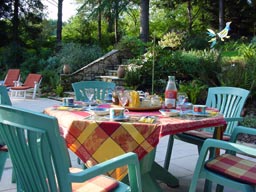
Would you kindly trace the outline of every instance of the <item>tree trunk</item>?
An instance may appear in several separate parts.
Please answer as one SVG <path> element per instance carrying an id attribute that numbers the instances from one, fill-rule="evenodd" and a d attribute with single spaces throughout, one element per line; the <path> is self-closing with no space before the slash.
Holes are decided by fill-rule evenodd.
<path id="1" fill-rule="evenodd" d="M 189 34 L 191 34 L 192 30 L 192 22 L 193 24 L 192 17 L 192 9 L 191 0 L 188 0 L 188 8 L 187 6 L 188 16 L 189 23 L 188 30 Z"/>
<path id="2" fill-rule="evenodd" d="M 114 28 L 115 34 L 115 43 L 119 42 L 118 41 L 118 18 L 119 16 L 118 7 L 119 9 L 118 5 L 118 1 L 116 0 L 115 3 L 115 13 L 114 24 L 115 30 Z"/>
<path id="3" fill-rule="evenodd" d="M 98 39 L 100 44 L 101 44 L 102 38 L 102 33 L 101 22 L 102 18 L 101 5 L 101 0 L 98 1 L 99 6 L 98 19 Z"/>
<path id="4" fill-rule="evenodd" d="M 223 0 L 219 0 L 219 30 L 221 31 L 224 27 L 224 9 Z"/>
<path id="5" fill-rule="evenodd" d="M 140 26 L 141 24 L 140 29 L 140 37 L 143 42 L 148 42 L 149 38 L 149 1 L 151 0 L 140 0 Z"/>
<path id="6" fill-rule="evenodd" d="M 14 42 L 18 43 L 16 42 L 18 42 L 18 37 L 20 36 L 18 36 L 19 20 L 19 15 L 18 17 L 19 13 L 19 0 L 15 0 L 14 3 L 14 13 L 12 22 L 13 26 L 13 38 Z"/>
<path id="7" fill-rule="evenodd" d="M 15 67 L 19 68 L 19 59 L 18 48 L 20 43 L 19 40 L 19 10 L 20 2 L 19 0 L 15 0 L 14 3 L 14 12 L 12 20 L 13 34 L 13 45 L 15 50 L 13 50 L 14 54 L 13 62 L 11 67 Z"/>
<path id="8" fill-rule="evenodd" d="M 63 0 L 58 0 L 58 11 L 57 15 L 58 13 L 57 18 L 58 18 L 57 21 L 57 44 L 58 48 L 60 48 L 62 39 L 62 14 Z"/>

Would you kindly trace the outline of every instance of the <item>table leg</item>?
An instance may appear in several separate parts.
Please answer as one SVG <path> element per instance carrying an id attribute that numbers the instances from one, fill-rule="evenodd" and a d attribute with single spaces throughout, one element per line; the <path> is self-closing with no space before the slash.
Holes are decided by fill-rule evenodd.
<path id="1" fill-rule="evenodd" d="M 151 173 L 155 179 L 159 180 L 171 187 L 175 187 L 174 188 L 179 186 L 179 180 L 173 175 L 157 163 L 155 161 L 152 167 L 151 172 Z"/>
<path id="2" fill-rule="evenodd" d="M 161 166 L 155 162 L 154 162 L 156 150 L 155 148 L 154 150 L 147 154 L 144 158 L 140 160 L 141 174 L 142 183 L 143 191 L 148 192 L 161 192 L 162 190 L 157 182 L 157 180 L 159 180 L 171 187 L 177 187 L 179 186 L 179 182 L 177 178 L 175 177 L 169 172 Z"/>
<path id="3" fill-rule="evenodd" d="M 162 192 L 162 190 L 154 177 L 152 177 L 151 170 L 154 162 L 156 149 L 154 149 L 154 150 L 147 154 L 144 158 L 140 160 L 141 175 L 142 185 L 143 191 L 148 192 Z"/>

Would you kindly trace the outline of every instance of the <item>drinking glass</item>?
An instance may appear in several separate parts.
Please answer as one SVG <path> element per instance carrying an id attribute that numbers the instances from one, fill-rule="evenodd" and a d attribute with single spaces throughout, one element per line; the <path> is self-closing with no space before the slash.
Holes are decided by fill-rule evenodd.
<path id="1" fill-rule="evenodd" d="M 129 92 L 127 91 L 120 91 L 119 93 L 118 91 L 118 95 L 119 103 L 123 106 L 121 107 L 125 108 L 125 106 L 128 102 L 129 98 Z"/>
<path id="2" fill-rule="evenodd" d="M 85 88 L 85 93 L 87 97 L 89 100 L 89 109 L 91 109 L 92 100 L 94 96 L 94 89 L 92 88 Z"/>
<path id="3" fill-rule="evenodd" d="M 182 92 L 179 93 L 178 91 L 177 100 L 177 107 L 179 108 L 180 112 L 181 115 L 182 113 L 182 107 L 186 101 L 188 97 L 186 93 Z"/>
<path id="4" fill-rule="evenodd" d="M 83 90 L 79 89 L 81 90 L 79 90 L 83 98 L 85 98 L 85 96 Z M 83 102 L 83 99 L 82 100 Z"/>

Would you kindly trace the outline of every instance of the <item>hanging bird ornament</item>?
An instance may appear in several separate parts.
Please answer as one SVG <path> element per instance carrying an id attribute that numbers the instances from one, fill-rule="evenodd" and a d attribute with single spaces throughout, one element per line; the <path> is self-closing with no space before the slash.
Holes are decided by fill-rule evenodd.
<path id="1" fill-rule="evenodd" d="M 207 34 L 212 38 L 207 42 L 210 42 L 211 44 L 211 48 L 213 48 L 217 42 L 217 39 L 221 39 L 219 40 L 224 41 L 225 38 L 227 38 L 227 39 L 231 37 L 227 35 L 229 34 L 228 33 L 230 29 L 230 26 L 231 22 L 227 22 L 225 28 L 221 31 L 217 33 L 216 33 L 211 29 L 206 29 L 208 30 Z"/>

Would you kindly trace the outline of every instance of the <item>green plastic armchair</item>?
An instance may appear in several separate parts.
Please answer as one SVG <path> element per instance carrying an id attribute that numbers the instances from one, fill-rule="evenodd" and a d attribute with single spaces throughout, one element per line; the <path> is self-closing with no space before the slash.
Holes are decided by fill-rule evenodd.
<path id="1" fill-rule="evenodd" d="M 229 140 L 230 136 L 234 129 L 238 124 L 238 122 L 244 119 L 240 116 L 247 98 L 249 94 L 249 91 L 241 88 L 231 87 L 212 87 L 214 88 L 209 88 L 206 103 L 206 107 L 216 108 L 224 115 L 226 122 L 227 120 L 227 125 L 226 129 L 224 133 L 224 140 Z M 164 168 L 168 170 L 171 157 L 172 150 L 174 139 L 178 139 L 198 146 L 198 150 L 199 152 L 205 139 L 209 138 L 213 138 L 214 134 L 214 128 L 205 128 L 203 129 L 190 131 L 170 136 L 169 139 L 166 155 L 164 164 Z"/>
<path id="2" fill-rule="evenodd" d="M 252 192 L 256 191 L 256 161 L 252 159 L 256 157 L 256 148 L 236 143 L 237 137 L 239 133 L 256 135 L 256 129 L 239 126 L 234 129 L 229 142 L 220 140 L 212 139 L 207 139 L 204 143 L 200 152 L 200 156 L 199 156 L 191 183 L 190 187 L 189 192 L 196 192 L 197 183 L 198 179 L 205 179 L 205 191 L 211 191 L 212 183 L 217 183 L 216 191 L 223 191 L 225 186 L 233 189 L 237 191 Z M 225 153 L 215 156 L 209 158 L 208 153 L 211 148 L 217 148 L 224 149 Z"/>
<path id="3" fill-rule="evenodd" d="M 97 81 L 79 81 L 81 82 L 72 83 L 72 85 L 75 95 L 76 100 L 81 101 L 83 101 L 88 100 L 88 99 L 85 93 L 85 88 L 94 88 L 95 90 L 94 99 L 104 100 L 105 97 L 108 93 L 113 91 L 116 85 L 114 85 L 116 84 L 111 82 Z"/>
<path id="4" fill-rule="evenodd" d="M 79 191 L 89 191 L 89 188 L 94 187 L 90 190 L 96 192 L 100 189 L 104 188 L 115 192 L 123 191 L 142 192 L 141 183 L 139 162 L 136 154 L 131 152 L 106 161 L 84 170 L 76 168 L 75 170 L 70 167 L 69 157 L 65 141 L 60 135 L 58 123 L 56 118 L 43 114 L 0 104 L 0 135 L 5 138 L 5 141 L 8 147 L 10 156 L 15 169 L 15 174 L 18 175 L 17 180 L 17 191 L 28 191 L 45 192 L 49 191 L 53 192 L 58 191 L 64 192 Z M 128 165 L 128 171 L 129 185 L 119 181 L 117 181 L 102 174 L 125 165 Z"/>
<path id="5" fill-rule="evenodd" d="M 5 163 L 8 157 L 8 151 L 7 147 L 6 147 L 2 137 L 1 136 L 0 134 L 0 181 L 3 173 Z M 11 105 L 11 103 L 7 90 L 8 89 L 4 86 L 0 86 L 0 104 L 5 105 Z"/>

